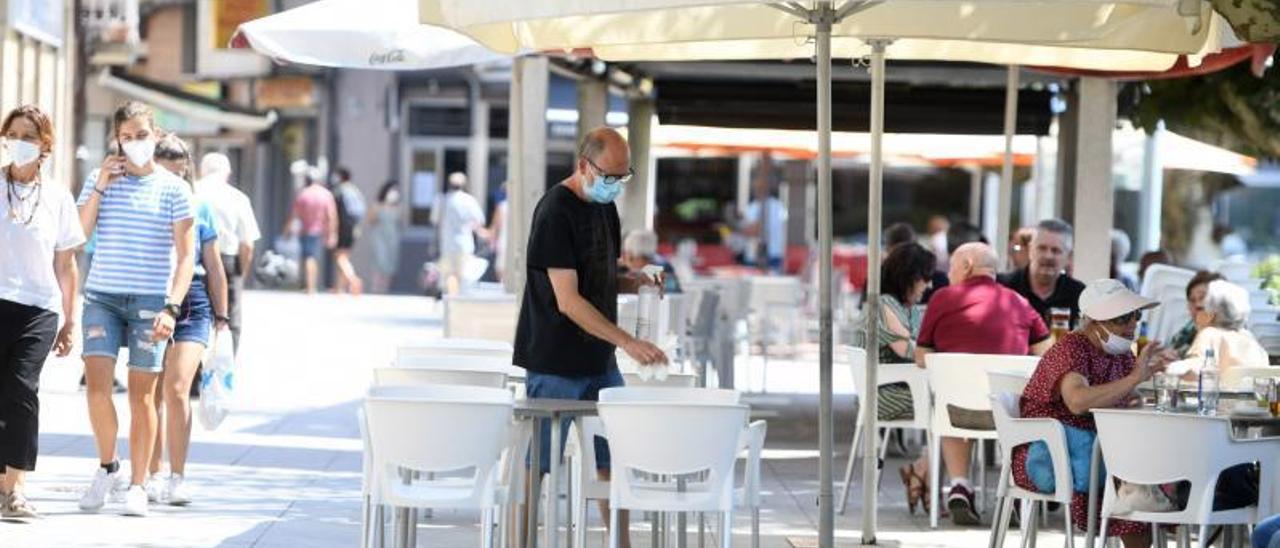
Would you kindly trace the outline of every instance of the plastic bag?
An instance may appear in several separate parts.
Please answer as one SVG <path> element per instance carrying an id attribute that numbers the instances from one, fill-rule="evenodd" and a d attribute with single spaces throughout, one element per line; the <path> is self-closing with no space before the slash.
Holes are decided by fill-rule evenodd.
<path id="1" fill-rule="evenodd" d="M 215 333 L 212 356 L 210 360 L 206 362 L 200 378 L 199 420 L 206 430 L 215 430 L 229 413 L 234 395 L 234 378 L 236 367 L 231 331 L 223 329 Z"/>

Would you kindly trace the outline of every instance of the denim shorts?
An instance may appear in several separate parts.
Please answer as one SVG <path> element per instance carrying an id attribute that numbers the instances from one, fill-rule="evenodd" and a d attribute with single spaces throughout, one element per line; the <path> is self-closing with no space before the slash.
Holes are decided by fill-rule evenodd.
<path id="1" fill-rule="evenodd" d="M 323 236 L 317 235 L 304 235 L 299 236 L 300 251 L 301 255 L 300 259 L 303 260 L 310 258 L 315 259 L 319 259 L 323 250 Z"/>
<path id="2" fill-rule="evenodd" d="M 145 372 L 160 373 L 163 368 L 163 361 L 167 341 L 152 343 L 153 322 L 156 315 L 162 312 L 166 297 L 161 295 L 144 295 L 112 294 L 86 291 L 82 318 L 83 334 L 83 355 L 87 357 L 104 357 L 117 359 L 120 348 L 127 346 L 129 350 L 128 367 Z"/>
<path id="3" fill-rule="evenodd" d="M 601 390 L 606 388 L 624 386 L 625 382 L 616 365 L 611 365 L 604 374 L 584 377 L 567 377 L 544 373 L 528 372 L 526 382 L 527 394 L 529 398 L 540 398 L 597 401 Z M 548 473 L 550 460 L 550 421 L 543 421 L 541 429 L 541 472 Z M 597 470 L 606 470 L 610 469 L 610 456 L 607 443 L 603 438 L 597 437 L 594 441 Z M 563 451 L 569 428 L 570 420 L 562 420 L 561 437 L 561 447 Z"/>
<path id="4" fill-rule="evenodd" d="M 205 286 L 200 278 L 193 278 L 188 293 L 181 306 L 182 310 L 175 323 L 175 328 L 172 338 L 175 343 L 188 342 L 198 343 L 208 348 L 210 340 L 213 321 L 211 303 Z"/>

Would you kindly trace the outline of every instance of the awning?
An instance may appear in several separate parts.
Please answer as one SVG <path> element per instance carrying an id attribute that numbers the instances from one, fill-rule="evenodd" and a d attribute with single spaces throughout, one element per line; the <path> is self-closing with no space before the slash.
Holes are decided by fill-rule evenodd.
<path id="1" fill-rule="evenodd" d="M 168 85 L 137 77 L 114 73 L 108 70 L 102 70 L 98 76 L 98 84 L 107 89 L 115 91 L 151 105 L 157 108 L 197 120 L 216 124 L 228 129 L 251 132 L 260 132 L 271 128 L 278 117 L 274 111 L 263 113 L 193 94 Z"/>

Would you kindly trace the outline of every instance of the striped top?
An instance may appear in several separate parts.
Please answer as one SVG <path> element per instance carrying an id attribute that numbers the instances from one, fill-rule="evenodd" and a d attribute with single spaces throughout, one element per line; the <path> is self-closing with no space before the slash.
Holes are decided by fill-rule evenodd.
<path id="1" fill-rule="evenodd" d="M 191 193 L 184 180 L 158 167 L 152 174 L 142 177 L 128 175 L 113 183 L 102 198 L 96 225 L 97 243 L 85 290 L 102 293 L 126 295 L 167 295 L 175 261 L 173 223 L 193 218 Z M 94 184 L 87 184 L 82 188 L 77 204 L 83 206 L 94 193 Z"/>

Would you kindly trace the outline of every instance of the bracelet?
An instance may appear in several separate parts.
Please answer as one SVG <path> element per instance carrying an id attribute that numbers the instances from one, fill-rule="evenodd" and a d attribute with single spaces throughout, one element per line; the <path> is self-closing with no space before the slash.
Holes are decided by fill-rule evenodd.
<path id="1" fill-rule="evenodd" d="M 215 321 L 226 323 L 230 324 L 230 318 L 226 316 L 216 315 L 215 316 L 214 315 Z"/>
<path id="2" fill-rule="evenodd" d="M 92 191 L 100 195 L 101 196 L 105 197 L 105 192 L 94 185 L 92 188 Z"/>

